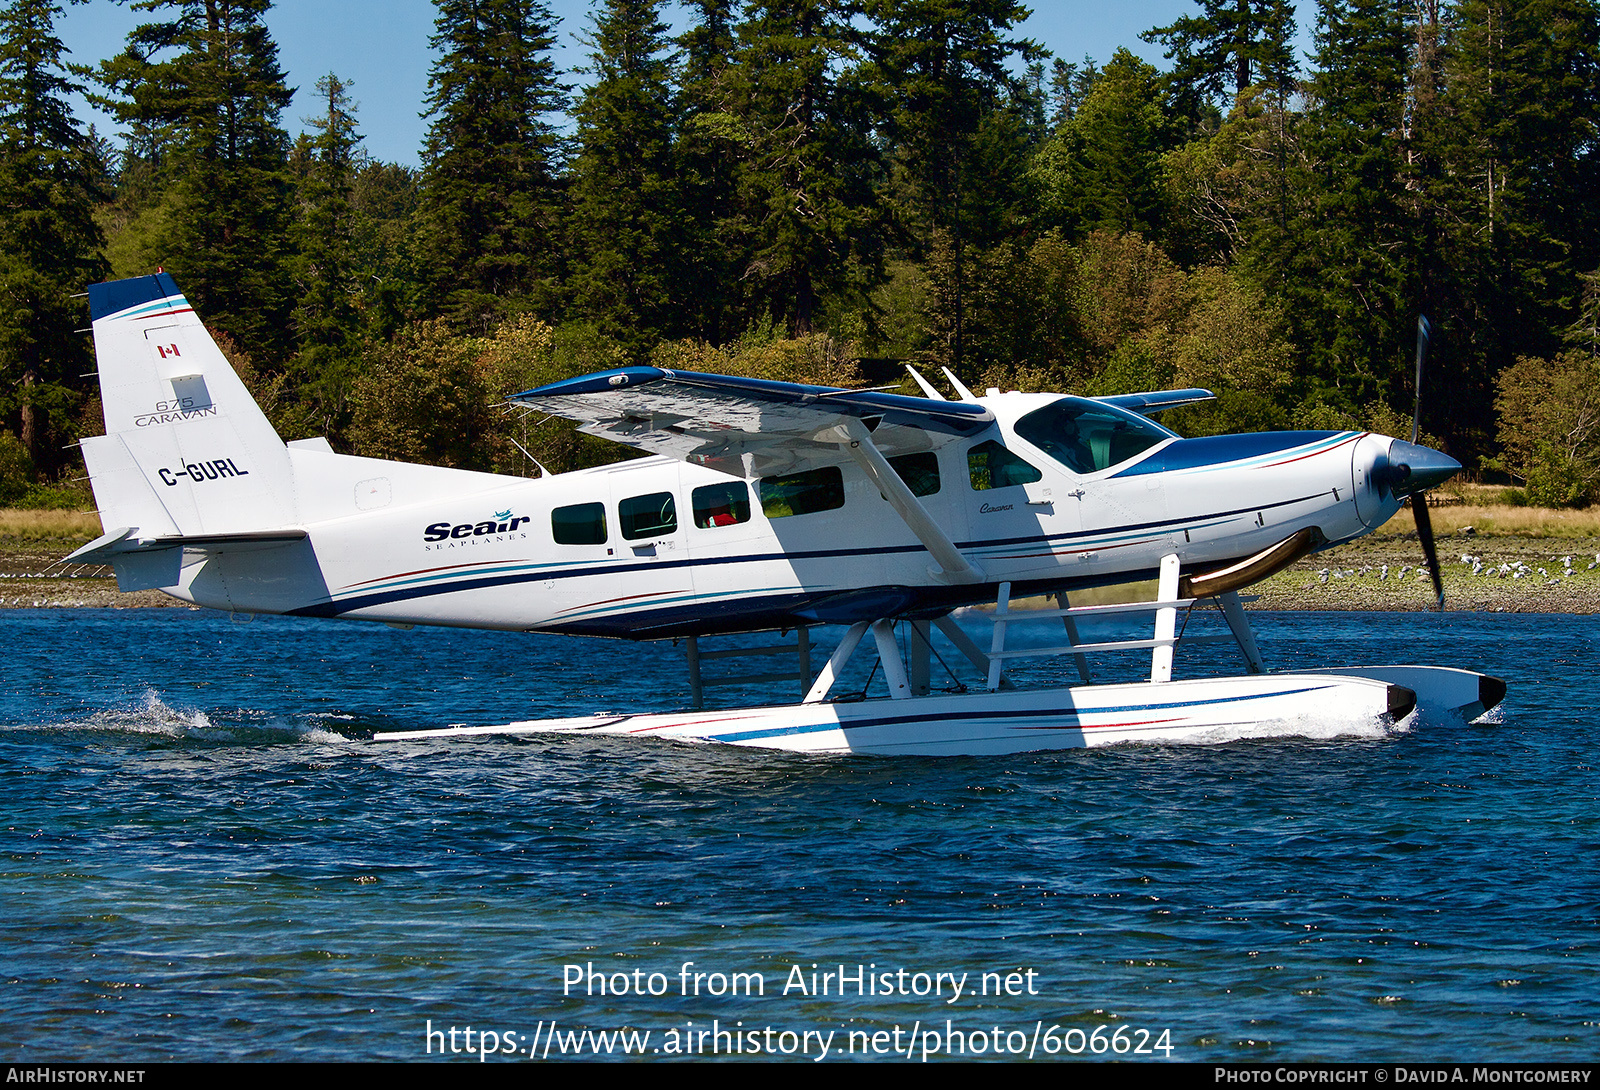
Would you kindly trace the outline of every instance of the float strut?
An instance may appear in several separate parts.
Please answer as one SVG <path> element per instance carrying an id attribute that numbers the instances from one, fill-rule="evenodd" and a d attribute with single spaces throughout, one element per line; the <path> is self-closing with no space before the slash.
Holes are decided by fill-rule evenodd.
<path id="1" fill-rule="evenodd" d="M 895 638 L 893 620 L 881 619 L 873 622 L 871 626 L 891 698 L 904 699 L 911 695 L 911 684 Z"/>
<path id="2" fill-rule="evenodd" d="M 870 623 L 863 621 L 853 624 L 803 699 L 803 703 L 816 703 L 824 700 L 840 672 L 853 653 L 868 629 Z"/>
<path id="3" fill-rule="evenodd" d="M 1172 679 L 1173 656 L 1177 609 L 1175 605 L 1161 607 L 1155 611 L 1154 639 L 1157 643 L 1152 652 L 1151 683 L 1168 682 Z M 1177 554 L 1166 554 L 1161 561 L 1157 600 L 1161 602 L 1172 602 L 1178 599 L 1180 560 Z"/>
<path id="4" fill-rule="evenodd" d="M 1231 631 L 1245 658 L 1248 672 L 1252 674 L 1259 674 L 1265 672 L 1264 663 L 1254 637 L 1253 632 L 1237 591 L 1231 590 L 1219 595 L 1222 611 Z"/>
<path id="5" fill-rule="evenodd" d="M 917 696 L 929 695 L 931 688 L 931 622 L 923 620 L 909 622 L 908 668 L 911 693 Z"/>
<path id="6" fill-rule="evenodd" d="M 1083 642 L 1072 616 L 1064 614 L 1061 619 L 1068 642 L 1075 646 Z M 1076 663 L 1080 677 L 1084 684 L 1092 684 L 1093 680 L 1090 666 L 1086 655 L 1075 651 L 1073 657 Z M 1067 592 L 1062 591 L 1055 595 L 1058 608 L 1064 611 L 1071 607 Z"/>

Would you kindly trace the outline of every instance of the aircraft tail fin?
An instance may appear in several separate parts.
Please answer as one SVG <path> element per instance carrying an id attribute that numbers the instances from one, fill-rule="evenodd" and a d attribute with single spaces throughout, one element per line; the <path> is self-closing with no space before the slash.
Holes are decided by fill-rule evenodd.
<path id="1" fill-rule="evenodd" d="M 89 292 L 106 434 L 81 443 L 104 528 L 128 528 L 133 539 L 184 538 L 290 527 L 296 523 L 293 475 L 287 449 L 170 276 L 161 271 L 154 275 L 94 285 Z"/>

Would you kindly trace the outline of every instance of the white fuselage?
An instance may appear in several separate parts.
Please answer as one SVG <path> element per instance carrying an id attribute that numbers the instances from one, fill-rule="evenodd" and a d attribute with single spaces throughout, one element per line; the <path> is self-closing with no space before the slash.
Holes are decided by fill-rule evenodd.
<path id="1" fill-rule="evenodd" d="M 1098 473 L 1076 473 L 1011 431 L 1014 420 L 1056 396 L 1011 394 L 980 399 L 997 417 L 987 431 L 937 447 L 938 490 L 919 496 L 923 507 L 982 575 L 977 582 L 951 583 L 866 474 L 851 463 L 839 468 L 843 504 L 805 514 L 764 513 L 758 484 L 661 456 L 531 480 L 340 456 L 314 442 L 289 445 L 295 513 L 307 539 L 273 548 L 187 552 L 179 583 L 165 589 L 183 599 L 223 609 L 516 630 L 544 630 L 640 638 L 933 613 L 992 598 L 996 584 L 1009 580 L 1022 593 L 1152 578 L 1163 555 L 1176 552 L 1187 570 L 1248 556 L 1310 526 L 1329 544 L 1362 535 L 1392 516 L 1400 504 L 1367 483 L 1364 470 L 1391 440 L 1361 433 L 1289 433 L 1167 441 Z M 973 448 L 995 439 L 1038 471 L 1036 482 L 989 487 L 968 461 Z M 705 498 L 726 499 L 730 485 L 746 489 L 748 512 L 708 507 Z"/>

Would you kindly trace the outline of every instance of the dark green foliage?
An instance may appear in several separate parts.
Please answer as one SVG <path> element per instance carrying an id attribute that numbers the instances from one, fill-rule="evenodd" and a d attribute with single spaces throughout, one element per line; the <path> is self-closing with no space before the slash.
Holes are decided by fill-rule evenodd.
<path id="1" fill-rule="evenodd" d="M 1496 407 L 1500 421 L 1499 438 L 1503 454 L 1488 467 L 1503 470 L 1525 482 L 1528 502 L 1538 506 L 1567 507 L 1590 501 L 1600 489 L 1600 360 L 1582 351 L 1568 351 L 1549 361 L 1525 356 L 1502 372 L 1497 383 Z"/>
<path id="2" fill-rule="evenodd" d="M 433 118 L 424 149 L 424 176 L 417 232 L 418 256 L 430 311 L 447 315 L 456 325 L 485 333 L 504 317 L 528 306 L 547 306 L 556 298 L 563 271 L 559 258 L 560 222 L 560 142 L 552 120 L 566 102 L 550 53 L 557 22 L 540 0 L 440 0 L 433 46 L 441 55 L 430 76 L 427 116 Z"/>
<path id="3" fill-rule="evenodd" d="M 82 302 L 71 298 L 103 273 L 102 240 L 93 212 L 105 166 L 72 117 L 67 98 L 76 88 L 65 67 L 63 46 L 53 30 L 61 5 L 45 0 L 13 0 L 0 11 L 0 411 L 7 426 L 15 427 L 32 465 L 49 473 L 61 466 L 61 449 L 85 386 L 80 376 L 88 364 L 87 339 L 75 331 L 85 324 Z"/>
<path id="4" fill-rule="evenodd" d="M 1058 57 L 1052 59 L 1048 94 L 1047 98 L 1049 128 L 1053 133 L 1074 116 L 1098 78 L 1099 68 L 1092 58 L 1086 57 L 1082 65 L 1065 61 Z"/>
<path id="5" fill-rule="evenodd" d="M 1043 222 L 1079 238 L 1095 230 L 1133 231 L 1153 237 L 1161 233 L 1166 217 L 1162 156 L 1178 144 L 1178 130 L 1165 96 L 1164 85 L 1155 69 L 1123 48 L 1101 71 L 1091 91 L 1036 157 L 1032 167 Z"/>
<path id="6" fill-rule="evenodd" d="M 1166 58 L 1173 62 L 1172 81 L 1190 109 L 1202 102 L 1231 99 L 1253 86 L 1262 85 L 1282 95 L 1294 91 L 1295 62 L 1292 44 L 1295 29 L 1293 4 L 1285 0 L 1198 0 L 1202 14 L 1179 19 L 1167 27 L 1154 29 L 1140 36 L 1145 40 L 1167 45 Z"/>
<path id="7" fill-rule="evenodd" d="M 1012 76 L 1007 64 L 1015 58 L 1037 61 L 1038 47 L 1009 37 L 1012 26 L 1026 17 L 1026 9 L 1011 0 L 876 0 L 867 7 L 876 22 L 873 75 L 885 102 L 884 129 L 895 150 L 892 160 L 901 222 L 908 228 L 919 253 L 926 253 L 936 237 L 948 250 L 950 261 L 944 301 L 949 313 L 949 334 L 939 337 L 958 366 L 966 357 L 967 268 L 969 248 L 987 248 L 1014 234 L 1026 212 L 1027 169 L 1031 143 L 1043 135 L 1043 89 L 1029 90 Z"/>
<path id="8" fill-rule="evenodd" d="M 1026 9 L 1011 0 L 877 0 L 867 6 L 878 27 L 873 39 L 874 74 L 886 99 L 887 132 L 896 149 L 895 168 L 908 199 L 906 213 L 915 234 L 926 240 L 934 230 L 944 231 L 959 245 L 987 246 L 1002 237 L 1020 202 L 1029 114 L 1037 107 L 1007 66 L 1014 58 L 1033 59 L 1039 51 L 1033 43 L 1010 38 L 1011 28 L 1025 17 Z"/>
<path id="9" fill-rule="evenodd" d="M 747 317 L 742 307 L 740 239 L 744 226 L 736 198 L 743 143 L 736 118 L 739 84 L 734 67 L 733 0 L 692 0 L 698 16 L 695 25 L 678 40 L 683 59 L 675 111 L 679 126 L 674 152 L 678 208 L 678 266 L 673 302 L 681 330 L 717 345 L 739 332 Z"/>
<path id="10" fill-rule="evenodd" d="M 1265 230 L 1254 247 L 1287 304 L 1293 340 L 1307 349 L 1302 368 L 1309 398 L 1348 409 L 1409 392 L 1402 383 L 1420 300 L 1416 282 L 1417 248 L 1406 185 L 1406 150 L 1402 137 L 1408 70 L 1408 31 L 1395 0 L 1323 0 L 1318 27 L 1317 72 L 1310 85 L 1310 105 L 1299 135 L 1300 160 L 1290 181 L 1296 206 L 1280 230 Z"/>
<path id="11" fill-rule="evenodd" d="M 1551 356 L 1582 292 L 1581 274 L 1598 260 L 1596 138 L 1600 114 L 1595 74 L 1600 61 L 1600 33 L 1593 4 L 1552 0 L 1514 4 L 1498 0 L 1462 0 L 1446 23 L 1437 128 L 1428 149 L 1438 168 L 1427 179 L 1426 238 L 1438 248 L 1427 256 L 1426 285 L 1432 307 L 1451 316 L 1451 355 L 1437 391 L 1443 416 L 1474 450 L 1487 450 L 1495 428 L 1489 412 L 1495 375 L 1521 355 Z"/>
<path id="12" fill-rule="evenodd" d="M 664 54 L 666 29 L 659 19 L 657 0 L 605 0 L 594 21 L 591 85 L 577 105 L 579 153 L 573 162 L 571 236 L 580 257 L 570 279 L 574 310 L 626 345 L 632 358 L 642 358 L 658 337 L 680 331 L 671 304 L 674 294 L 673 281 L 681 262 L 675 259 L 678 192 L 673 174 L 671 72 Z"/>
<path id="13" fill-rule="evenodd" d="M 133 6 L 143 11 L 170 9 L 171 21 L 143 24 L 130 35 L 127 51 L 101 66 L 102 79 L 117 97 L 112 104 L 121 120 L 133 129 L 133 149 L 146 173 L 147 201 L 160 207 L 159 223 L 143 256 L 174 274 L 195 306 L 257 358 L 280 359 L 287 355 L 292 297 L 287 269 L 290 180 L 287 169 L 288 139 L 278 120 L 294 95 L 278 66 L 277 49 L 262 21 L 270 0 L 142 0 Z"/>
<path id="14" fill-rule="evenodd" d="M 881 277 L 885 214 L 875 192 L 882 179 L 881 155 L 872 140 L 869 104 L 855 73 L 855 4 L 849 0 L 753 1 L 740 30 L 726 113 L 717 119 L 740 161 L 735 183 L 739 222 L 731 234 L 741 252 L 740 276 L 756 314 L 766 314 L 800 336 L 818 328 L 824 299 L 848 300 L 864 295 Z"/>
<path id="15" fill-rule="evenodd" d="M 298 298 L 291 320 L 298 350 L 292 367 L 300 398 L 316 406 L 324 434 L 340 431 L 356 356 L 360 325 L 358 304 L 365 285 L 358 275 L 356 212 L 352 202 L 359 141 L 347 84 L 331 72 L 317 82 L 319 114 L 308 119 L 316 134 L 302 137 L 294 150 L 299 184 L 293 237 L 298 246 L 291 264 Z"/>
<path id="16" fill-rule="evenodd" d="M 346 85 L 329 75 L 291 157 L 278 118 L 290 95 L 262 20 L 267 0 L 139 0 L 157 13 L 101 71 L 127 133 L 118 147 L 72 126 L 52 0 L 0 0 L 0 293 L 0 426 L 22 434 L 46 477 L 84 416 L 82 308 L 66 298 L 103 273 L 99 245 L 117 276 L 171 268 L 286 436 L 320 432 L 369 452 L 524 472 L 530 467 L 488 407 L 505 388 L 635 361 L 850 384 L 883 381 L 904 357 L 954 366 L 970 385 L 1113 392 L 1176 385 L 1213 386 L 1219 400 L 1172 414 L 1179 428 L 1198 432 L 1302 424 L 1408 430 L 1415 317 L 1426 311 L 1435 327 L 1422 419 L 1463 460 L 1499 452 L 1539 497 L 1573 497 L 1582 459 L 1548 436 L 1524 443 L 1498 378 L 1558 402 L 1560 376 L 1518 364 L 1600 344 L 1600 170 L 1600 21 L 1595 0 L 1320 0 L 1313 70 L 1296 83 L 1284 0 L 1200 0 L 1191 16 L 1150 32 L 1175 64 L 1166 74 L 1121 50 L 1104 66 L 1057 61 L 1013 34 L 1024 9 L 1010 0 L 690 0 L 691 29 L 669 44 L 657 0 L 598 0 L 571 149 L 559 135 L 565 92 L 550 56 L 556 22 L 538 0 L 440 0 L 422 172 L 364 158 Z M 522 444 L 554 470 L 604 457 L 564 424 L 529 424 Z"/>

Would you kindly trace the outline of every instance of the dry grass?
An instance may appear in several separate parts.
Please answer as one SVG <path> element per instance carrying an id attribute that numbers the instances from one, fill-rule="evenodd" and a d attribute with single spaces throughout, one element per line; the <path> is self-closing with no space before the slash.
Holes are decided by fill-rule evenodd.
<path id="1" fill-rule="evenodd" d="M 1523 536 L 1533 538 L 1576 538 L 1600 536 L 1600 505 L 1578 510 L 1521 507 L 1489 501 L 1488 493 L 1505 491 L 1484 486 L 1467 486 L 1483 490 L 1481 494 L 1464 496 L 1465 502 L 1435 507 L 1430 505 L 1431 522 L 1437 536 L 1453 533 L 1470 526 L 1479 534 Z M 1391 536 L 1414 532 L 1415 525 L 1408 512 L 1403 510 L 1377 531 L 1377 536 Z"/>
<path id="2" fill-rule="evenodd" d="M 0 508 L 0 538 L 11 538 L 32 541 L 54 540 L 77 541 L 88 541 L 100 536 L 102 530 L 98 516 L 94 512 L 86 511 Z"/>

